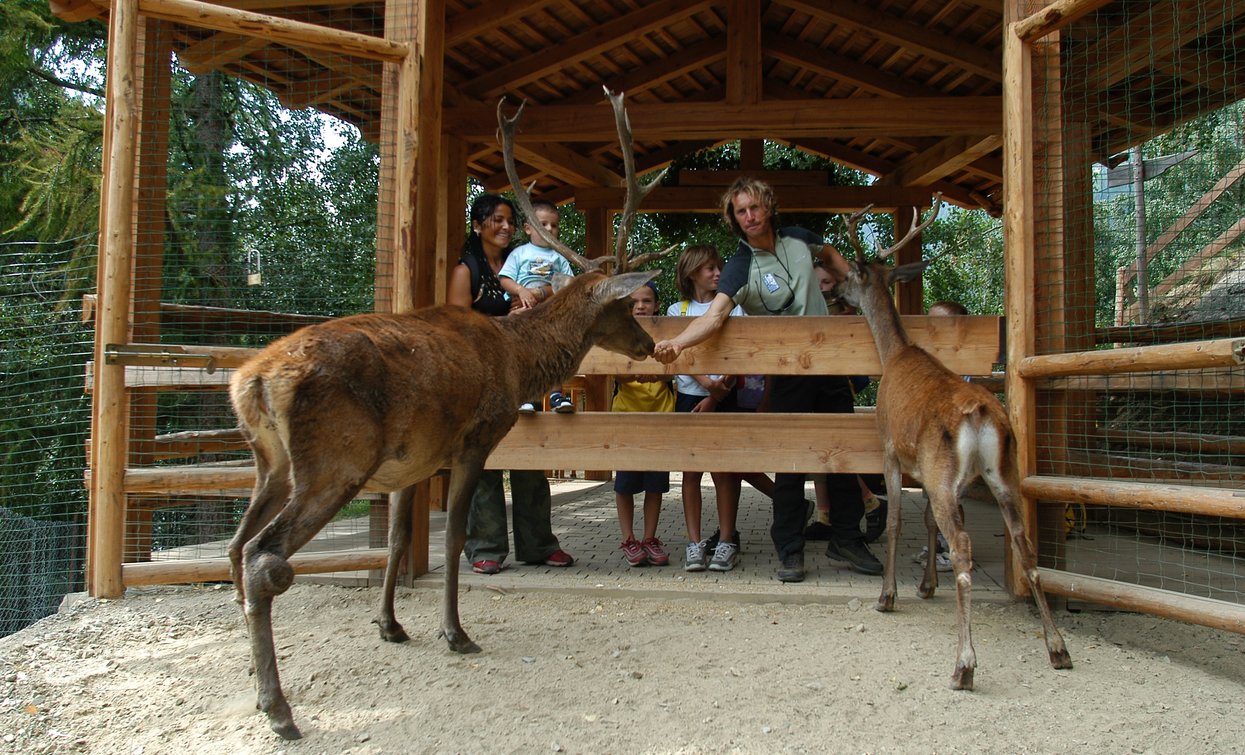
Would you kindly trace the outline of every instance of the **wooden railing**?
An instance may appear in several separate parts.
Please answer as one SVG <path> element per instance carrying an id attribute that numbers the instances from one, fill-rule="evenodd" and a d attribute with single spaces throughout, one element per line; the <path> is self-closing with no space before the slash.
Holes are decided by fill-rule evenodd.
<path id="1" fill-rule="evenodd" d="M 574 415 L 542 414 L 521 418 L 487 462 L 491 468 L 617 469 L 621 467 L 666 470 L 793 472 L 880 472 L 881 446 L 871 414 L 815 415 L 785 414 L 613 414 L 598 403 Z M 581 363 L 581 373 L 591 376 L 697 373 L 795 375 L 878 375 L 881 366 L 867 325 L 860 317 L 798 318 L 732 318 L 717 336 L 685 353 L 671 366 L 649 360 L 637 362 L 595 348 Z M 102 351 L 109 363 L 125 365 L 125 380 L 128 390 L 225 390 L 230 373 L 256 351 L 238 348 L 129 344 L 108 346 Z M 176 496 L 215 495 L 245 497 L 255 481 L 250 462 L 126 467 L 120 486 L 138 512 Z M 904 320 L 914 340 L 937 355 L 953 370 L 962 374 L 990 376 L 1001 357 L 999 317 L 930 318 L 915 315 Z M 125 585 L 228 578 L 227 565 L 216 559 L 191 564 L 162 562 L 123 564 L 122 578 Z M 213 451 L 243 448 L 240 438 L 226 430 L 155 438 L 167 458 L 209 440 Z M 686 318 L 648 318 L 643 323 L 656 340 L 676 334 L 687 324 Z M 297 565 L 300 572 L 343 568 L 341 554 L 307 555 Z M 427 516 L 414 537 L 422 541 L 413 567 L 418 574 L 427 569 Z M 367 569 L 384 563 L 383 550 L 360 550 L 352 568 Z M 688 436 L 702 439 L 695 447 L 677 441 Z M 382 530 L 384 517 L 374 517 Z"/>

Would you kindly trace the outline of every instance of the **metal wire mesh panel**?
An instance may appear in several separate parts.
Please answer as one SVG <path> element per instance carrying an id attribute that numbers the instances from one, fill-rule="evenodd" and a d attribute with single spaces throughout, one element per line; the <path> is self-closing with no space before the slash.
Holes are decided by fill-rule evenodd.
<path id="1" fill-rule="evenodd" d="M 83 324 L 72 294 L 76 256 L 95 252 L 93 240 L 78 239 L 60 243 L 15 242 L 0 244 L 0 396 L 4 408 L 0 412 L 0 500 L 0 634 L 9 634 L 54 611 L 63 593 L 82 587 L 82 566 L 85 556 L 86 491 L 82 483 L 83 455 L 89 424 L 89 402 L 83 394 L 83 367 L 90 354 L 92 338 L 89 326 Z"/>
<path id="2" fill-rule="evenodd" d="M 1036 180 L 1035 343 L 1038 354 L 1083 353 L 1077 374 L 1038 381 L 1038 474 L 1083 479 L 1090 489 L 1096 480 L 1238 491 L 1245 485 L 1245 366 L 1206 366 L 1197 361 L 1188 345 L 1240 337 L 1245 326 L 1245 151 L 1241 72 L 1235 67 L 1242 46 L 1232 3 L 1115 2 L 1034 45 L 1034 126 L 1038 168 Z M 1127 507 L 1050 503 L 1045 508 L 1042 549 L 1050 562 L 1073 572 L 1239 603 L 1245 545 L 1240 519 L 1172 509 L 1154 496 L 1141 495 Z M 1138 361 L 1167 358 L 1171 367 L 1147 370 L 1095 361 L 1123 349 L 1137 349 Z"/>
<path id="3" fill-rule="evenodd" d="M 309 323 L 373 309 L 388 287 L 388 265 L 379 265 L 377 199 L 381 150 L 380 107 L 381 63 L 203 29 L 172 34 L 158 25 L 146 38 L 136 214 L 133 337 L 116 355 L 126 363 L 131 407 L 130 469 L 169 468 L 173 476 L 162 491 L 130 495 L 125 542 L 127 562 L 220 556 L 246 505 L 248 485 L 178 482 L 178 475 L 249 468 L 251 461 L 225 394 L 231 369 L 217 369 L 213 359 L 169 357 L 167 353 L 219 348 L 257 347 Z M 349 10 L 298 10 L 295 20 L 382 36 L 370 12 L 352 22 Z M 340 516 L 367 520 L 367 503 L 361 502 Z M 268 52 L 251 56 L 257 46 Z"/>

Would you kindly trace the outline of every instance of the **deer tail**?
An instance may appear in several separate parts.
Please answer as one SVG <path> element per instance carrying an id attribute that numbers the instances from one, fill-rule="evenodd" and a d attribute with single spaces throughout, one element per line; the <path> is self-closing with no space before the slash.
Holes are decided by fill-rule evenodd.
<path id="1" fill-rule="evenodd" d="M 239 370 L 232 379 L 230 385 L 230 399 L 240 423 L 253 436 L 263 424 L 266 406 L 264 399 L 263 380 L 261 376 L 249 371 Z"/>

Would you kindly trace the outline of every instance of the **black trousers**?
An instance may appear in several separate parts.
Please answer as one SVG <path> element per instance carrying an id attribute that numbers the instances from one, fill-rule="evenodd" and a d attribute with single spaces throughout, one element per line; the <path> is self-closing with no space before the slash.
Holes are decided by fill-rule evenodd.
<path id="1" fill-rule="evenodd" d="M 774 376 L 771 390 L 769 409 L 773 412 L 808 413 L 849 413 L 853 411 L 853 398 L 848 378 L 838 376 Z M 803 552 L 805 545 L 804 530 L 807 512 L 805 492 L 806 474 L 794 473 L 780 473 L 775 476 L 771 536 L 780 559 L 797 552 Z M 859 540 L 862 536 L 859 523 L 864 513 L 864 505 L 855 474 L 827 474 L 827 482 L 830 498 L 830 539 L 841 542 Z"/>

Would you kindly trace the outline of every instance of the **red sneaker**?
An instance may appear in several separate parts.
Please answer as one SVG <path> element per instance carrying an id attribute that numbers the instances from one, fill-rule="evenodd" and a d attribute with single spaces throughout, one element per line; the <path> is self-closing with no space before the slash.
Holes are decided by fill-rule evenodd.
<path id="1" fill-rule="evenodd" d="M 669 558 L 663 547 L 664 544 L 658 539 L 654 537 L 646 539 L 640 544 L 650 563 L 659 566 L 663 566 L 669 564 Z"/>
<path id="2" fill-rule="evenodd" d="M 574 562 L 574 558 L 563 550 L 559 549 L 547 557 L 544 563 L 549 566 L 560 567 L 570 567 Z"/>
<path id="3" fill-rule="evenodd" d="M 645 565 L 648 561 L 648 555 L 641 543 L 633 538 L 622 542 L 621 548 L 628 563 L 633 567 Z"/>
<path id="4" fill-rule="evenodd" d="M 472 563 L 473 572 L 481 574 L 489 575 L 498 574 L 501 570 L 501 566 L 500 562 L 492 560 L 479 560 Z"/>

